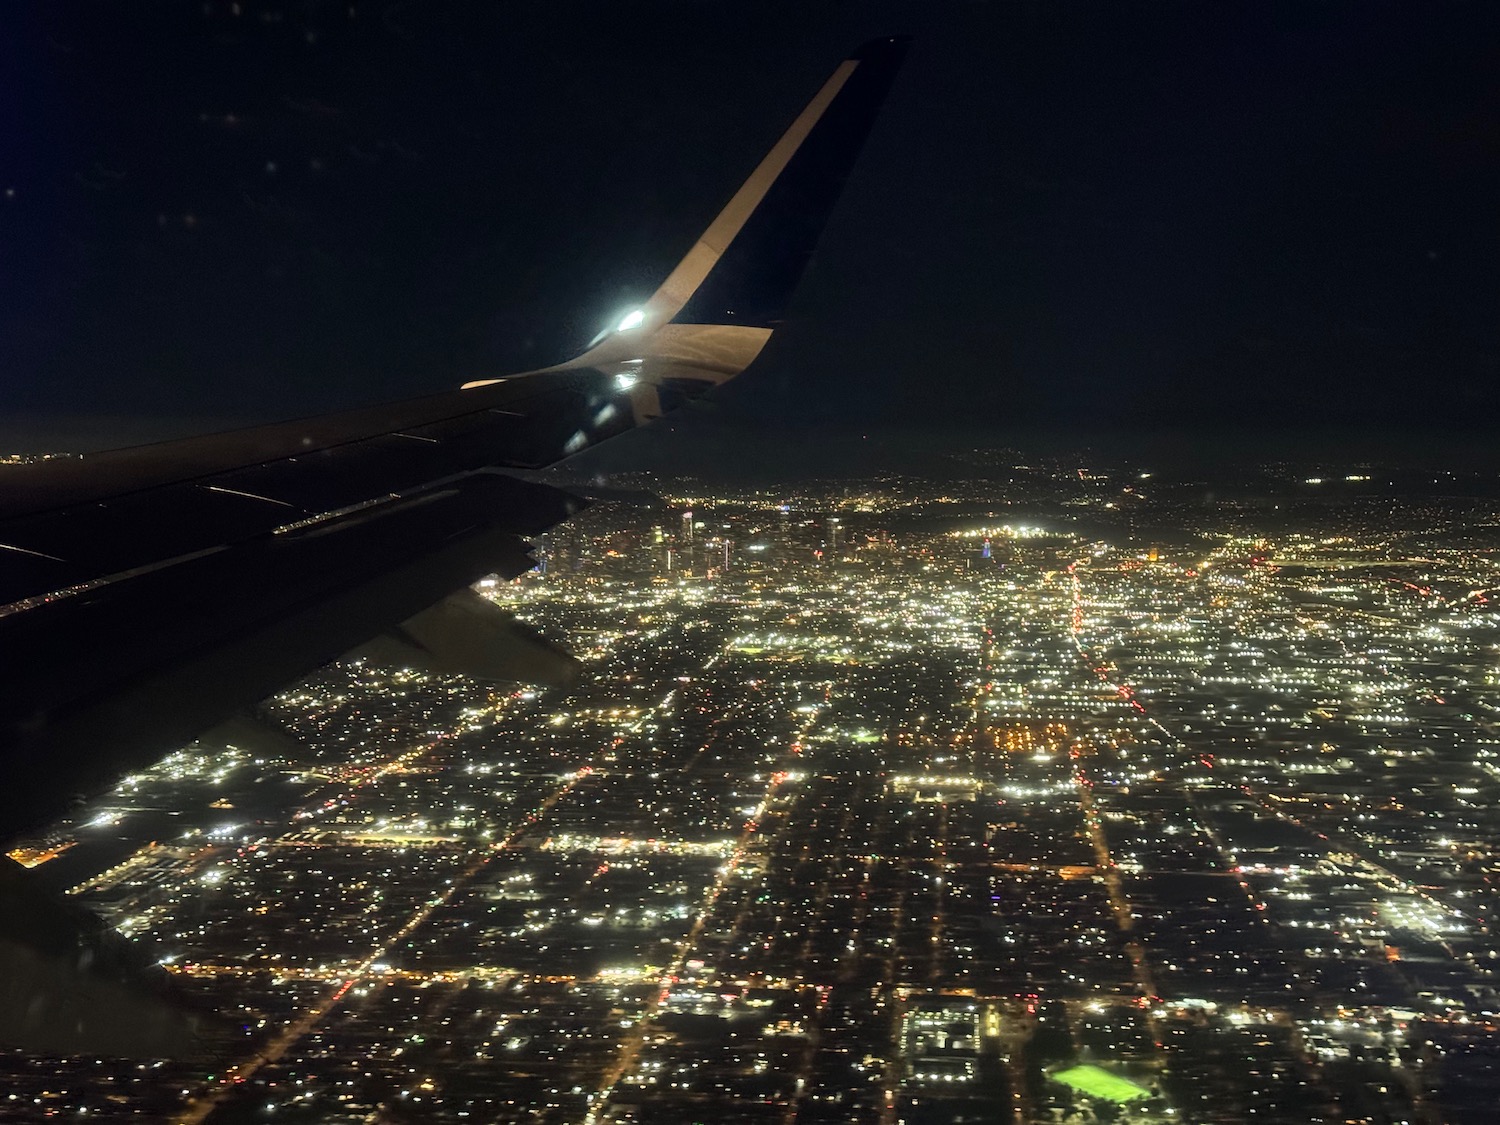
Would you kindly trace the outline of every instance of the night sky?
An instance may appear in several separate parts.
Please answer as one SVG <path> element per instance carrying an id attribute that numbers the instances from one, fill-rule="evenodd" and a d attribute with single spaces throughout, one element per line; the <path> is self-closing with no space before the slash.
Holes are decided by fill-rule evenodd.
<path id="1" fill-rule="evenodd" d="M 5 6 L 0 32 L 0 450 L 98 447 L 411 396 L 563 359 L 657 284 L 845 52 L 874 35 L 909 32 L 918 38 L 783 330 L 754 369 L 705 408 L 636 443 L 656 455 L 729 433 L 740 451 L 787 435 L 889 431 L 1189 435 L 1255 432 L 1272 441 L 1368 430 L 1411 444 L 1488 440 L 1500 375 L 1500 5 L 1254 4 L 521 3 L 39 0 Z"/>

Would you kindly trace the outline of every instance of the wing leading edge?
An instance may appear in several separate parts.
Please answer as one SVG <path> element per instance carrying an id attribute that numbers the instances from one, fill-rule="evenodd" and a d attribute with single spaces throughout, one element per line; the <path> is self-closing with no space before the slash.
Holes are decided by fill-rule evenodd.
<path id="1" fill-rule="evenodd" d="M 579 498 L 506 472 L 543 467 L 655 418 L 746 369 L 777 325 L 907 48 L 906 39 L 882 39 L 845 60 L 653 296 L 580 356 L 560 364 L 414 400 L 202 437 L 8 468 L 0 474 L 0 647 L 7 671 L 0 683 L 0 747 L 8 767 L 0 796 L 0 825 L 15 833 L 42 822 L 332 659 L 354 650 L 394 653 L 427 666 L 490 676 L 525 662 L 567 677 L 567 656 L 508 632 L 504 621 L 454 595 L 488 573 L 512 578 L 533 566 L 526 541 L 582 508 Z M 122 1041 L 114 1023 L 84 1017 L 99 989 L 131 988 L 163 1032 L 137 1044 L 148 1055 L 187 1025 L 155 1000 L 154 986 L 101 974 L 97 935 L 78 930 L 49 954 L 28 933 L 0 934 L 0 982 L 41 981 L 0 997 L 0 1041 L 54 1051 L 117 1052 Z M 31 889 L 8 868 L 0 873 L 0 913 L 31 917 Z"/>

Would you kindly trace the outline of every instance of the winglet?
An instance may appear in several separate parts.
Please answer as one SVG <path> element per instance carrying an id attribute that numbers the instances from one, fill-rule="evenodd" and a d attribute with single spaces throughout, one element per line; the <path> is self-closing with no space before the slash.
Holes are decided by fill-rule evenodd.
<path id="1" fill-rule="evenodd" d="M 772 328 L 782 320 L 791 296 L 906 53 L 910 41 L 903 37 L 870 41 L 844 60 L 644 309 L 679 324 L 735 324 Z"/>
<path id="2" fill-rule="evenodd" d="M 617 328 L 582 355 L 560 366 L 563 370 L 590 367 L 655 384 L 669 378 L 715 383 L 737 375 L 757 356 L 774 328 L 781 323 L 792 295 L 910 45 L 908 36 L 871 40 L 843 61 L 652 297 L 621 320 Z"/>

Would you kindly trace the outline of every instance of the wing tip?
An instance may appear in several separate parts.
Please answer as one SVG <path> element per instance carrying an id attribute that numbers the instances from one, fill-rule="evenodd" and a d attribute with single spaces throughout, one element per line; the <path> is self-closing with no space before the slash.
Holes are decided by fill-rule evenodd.
<path id="1" fill-rule="evenodd" d="M 651 301 L 670 305 L 666 318 L 676 325 L 731 325 L 772 329 L 784 320 L 786 309 L 850 171 L 905 59 L 911 36 L 893 35 L 867 41 L 840 65 Z"/>

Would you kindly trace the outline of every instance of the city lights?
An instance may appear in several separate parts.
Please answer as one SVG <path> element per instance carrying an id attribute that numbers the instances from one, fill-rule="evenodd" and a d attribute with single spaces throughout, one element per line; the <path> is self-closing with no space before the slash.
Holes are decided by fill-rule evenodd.
<path id="1" fill-rule="evenodd" d="M 227 1068 L 206 1081 L 177 1064 L 71 1060 L 8 1064 L 9 1087 L 54 1108 L 114 1107 L 202 1122 L 221 1112 L 367 1120 L 390 1104 L 415 1117 L 513 1120 L 521 1105 L 563 1122 L 697 1121 L 761 1115 L 893 1122 L 976 1112 L 991 1120 L 1043 1122 L 1112 1114 L 1128 1122 L 1327 1119 L 1357 1091 L 1372 1119 L 1415 1120 L 1410 1106 L 1438 1103 L 1459 1051 L 1482 1052 L 1498 1021 L 1492 798 L 1500 781 L 1500 628 L 1491 551 L 1439 511 L 1315 507 L 1297 527 L 1259 527 L 1241 508 L 1174 507 L 1171 482 L 1152 474 L 1153 503 L 1183 526 L 1158 543 L 1114 511 L 1108 483 L 1143 473 L 1029 469 L 1036 519 L 953 528 L 950 508 L 983 500 L 987 484 L 858 482 L 772 493 L 677 486 L 672 510 L 608 502 L 538 541 L 538 570 L 479 590 L 579 657 L 583 675 L 570 690 L 487 684 L 354 662 L 332 665 L 263 708 L 297 749 L 283 760 L 207 743 L 181 750 L 12 853 L 153 950 L 180 987 L 235 1017 Z M 1060 514 L 1088 509 L 1086 530 Z"/>

